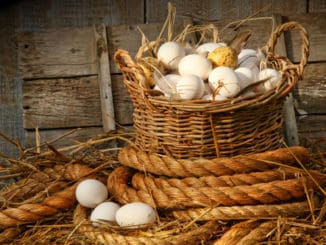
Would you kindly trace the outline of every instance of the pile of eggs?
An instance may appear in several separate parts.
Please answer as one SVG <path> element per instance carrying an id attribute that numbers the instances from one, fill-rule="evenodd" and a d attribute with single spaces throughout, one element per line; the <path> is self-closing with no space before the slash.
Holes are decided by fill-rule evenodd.
<path id="1" fill-rule="evenodd" d="M 261 52 L 253 49 L 242 49 L 239 54 L 231 47 L 223 43 L 205 43 L 195 48 L 189 46 L 185 47 L 177 42 L 170 41 L 162 44 L 159 48 L 157 54 L 157 59 L 150 57 L 146 57 L 137 63 L 142 67 L 149 84 L 153 89 L 161 91 L 166 97 L 171 98 L 176 97 L 187 100 L 199 99 L 208 100 L 225 100 L 231 98 L 237 97 L 244 89 L 260 80 L 265 80 L 256 86 L 252 86 L 243 93 L 243 95 L 257 95 L 271 90 L 276 87 L 281 78 L 280 72 L 271 68 L 259 69 L 261 63 L 264 58 Z M 146 67 L 146 62 L 150 63 Z"/>
<path id="2" fill-rule="evenodd" d="M 79 183 L 75 191 L 76 198 L 80 205 L 87 208 L 91 208 L 92 210 L 90 218 L 94 226 L 98 226 L 99 223 L 108 222 L 112 224 L 117 224 L 122 227 L 129 226 L 135 226 L 149 224 L 154 222 L 156 218 L 156 214 L 154 209 L 146 203 L 138 202 L 127 203 L 127 204 L 121 206 L 117 203 L 108 200 L 108 192 L 107 188 L 103 183 L 98 180 L 94 179 L 86 179 Z"/>

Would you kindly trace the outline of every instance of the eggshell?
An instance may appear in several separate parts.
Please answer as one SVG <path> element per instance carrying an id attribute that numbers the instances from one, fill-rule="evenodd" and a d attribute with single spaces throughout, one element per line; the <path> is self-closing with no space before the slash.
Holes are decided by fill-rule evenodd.
<path id="1" fill-rule="evenodd" d="M 212 94 L 209 94 L 205 95 L 201 98 L 204 100 L 211 100 L 211 102 L 214 98 L 215 101 L 222 101 L 227 100 L 227 98 L 219 94 L 217 94 L 213 99 L 213 95 Z"/>
<path id="2" fill-rule="evenodd" d="M 108 191 L 106 186 L 101 182 L 95 179 L 87 179 L 79 183 L 76 189 L 75 194 L 77 200 L 82 206 L 90 208 L 94 208 L 100 203 L 101 203 L 108 198 Z"/>
<path id="3" fill-rule="evenodd" d="M 239 93 L 240 91 L 240 87 L 239 80 L 234 70 L 229 67 L 226 67 L 222 66 L 220 67 L 214 68 L 212 72 L 210 74 L 208 79 L 209 83 L 210 86 L 213 91 L 217 89 L 218 93 L 219 94 L 225 97 L 229 98 L 233 97 Z"/>
<path id="4" fill-rule="evenodd" d="M 168 74 L 164 76 L 164 80 L 165 78 L 170 84 L 175 85 L 176 85 L 181 78 L 181 76 L 177 74 Z"/>
<path id="5" fill-rule="evenodd" d="M 170 41 L 172 42 L 167 42 L 161 45 L 158 51 L 157 56 L 158 60 L 162 62 L 165 66 L 167 68 L 172 70 L 176 70 L 178 68 L 178 64 L 181 59 L 185 56 L 185 51 L 184 49 L 179 43 Z"/>
<path id="6" fill-rule="evenodd" d="M 280 72 L 274 69 L 270 68 L 266 68 L 266 69 L 261 70 L 259 74 L 259 80 L 261 80 L 269 78 L 265 83 L 264 81 L 264 86 L 266 91 L 268 91 L 276 87 L 277 83 L 280 81 L 281 77 L 281 76 Z"/>
<path id="7" fill-rule="evenodd" d="M 212 65 L 210 61 L 200 55 L 196 54 L 192 54 L 184 57 L 180 60 L 178 67 L 179 74 L 182 76 L 189 75 L 193 74 L 198 76 L 205 81 L 208 77 L 212 69 Z"/>
<path id="8" fill-rule="evenodd" d="M 250 57 L 255 57 L 256 60 L 257 58 L 257 51 L 253 49 L 242 49 L 238 55 L 238 64 L 240 64 L 246 59 Z"/>
<path id="9" fill-rule="evenodd" d="M 156 85 L 154 88 L 155 89 L 162 91 L 166 97 L 172 97 L 176 92 L 176 85 L 181 78 L 181 76 L 177 74 L 168 74 L 160 78 L 155 79 Z"/>
<path id="10" fill-rule="evenodd" d="M 204 43 L 198 46 L 196 50 L 198 54 L 203 55 L 201 56 L 207 57 L 208 53 L 212 52 L 215 49 L 222 46 L 226 46 L 226 44 L 221 42 L 219 43 L 211 42 L 207 42 L 209 43 Z"/>
<path id="11" fill-rule="evenodd" d="M 103 202 L 98 205 L 95 208 L 92 212 L 90 218 L 91 221 L 93 221 L 93 225 L 96 226 L 96 221 L 101 222 L 101 220 L 112 222 L 116 222 L 116 221 L 115 217 L 116 213 L 120 207 L 120 205 L 114 202 Z"/>
<path id="12" fill-rule="evenodd" d="M 251 70 L 253 75 L 254 81 L 258 81 L 259 79 L 259 72 L 260 72 L 258 67 L 256 66 L 252 67 Z"/>
<path id="13" fill-rule="evenodd" d="M 187 100 L 196 99 L 198 99 L 202 97 L 205 91 L 205 86 L 203 80 L 199 77 L 195 75 L 184 75 L 186 76 L 182 76 L 176 86 L 176 91 L 180 98 Z"/>
<path id="14" fill-rule="evenodd" d="M 257 62 L 258 62 L 256 57 L 246 57 L 248 58 L 244 60 L 239 64 L 238 65 L 239 69 L 241 67 L 245 67 L 250 69 L 254 69 L 252 68 L 257 66 Z"/>
<path id="15" fill-rule="evenodd" d="M 241 90 L 248 86 L 255 81 L 255 78 L 252 70 L 246 67 L 240 67 L 235 70 L 235 72 L 239 79 L 240 88 Z"/>
<path id="16" fill-rule="evenodd" d="M 132 202 L 134 203 L 130 203 L 126 204 L 119 209 L 116 213 L 116 222 L 121 226 L 133 226 L 140 225 L 149 224 L 154 222 L 156 218 L 156 214 L 153 208 L 147 204 L 146 203 L 138 202 Z"/>
<path id="17" fill-rule="evenodd" d="M 238 63 L 238 57 L 236 52 L 232 47 L 226 46 L 222 46 L 215 49 L 211 52 L 208 54 L 207 59 L 212 62 L 213 66 L 216 67 L 221 66 L 225 66 L 233 68 L 236 68 Z"/>

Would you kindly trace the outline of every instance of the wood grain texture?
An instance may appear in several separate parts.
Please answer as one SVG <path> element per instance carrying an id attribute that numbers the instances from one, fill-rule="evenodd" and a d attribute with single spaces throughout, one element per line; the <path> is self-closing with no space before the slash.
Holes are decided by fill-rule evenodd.
<path id="1" fill-rule="evenodd" d="M 100 94 L 101 107 L 102 121 L 103 128 L 105 132 L 115 129 L 115 119 L 113 102 L 112 93 L 112 89 L 110 72 L 109 57 L 108 52 L 107 37 L 106 28 L 104 24 L 95 25 L 94 33 L 96 40 L 96 46 L 98 62 L 98 82 Z"/>
<path id="2" fill-rule="evenodd" d="M 326 62 L 321 63 L 312 63 L 306 66 L 303 76 L 303 80 L 299 80 L 297 87 L 294 91 L 294 95 L 297 102 L 297 108 L 300 110 L 304 110 L 300 113 L 315 114 L 326 114 Z"/>
<path id="3" fill-rule="evenodd" d="M 297 21 L 303 25 L 307 30 L 309 35 L 310 47 L 309 62 L 326 61 L 326 51 L 325 47 L 326 37 L 326 13 L 313 13 L 309 14 L 300 15 L 298 14 L 286 16 L 284 17 L 284 21 Z M 299 62 L 301 55 L 301 39 L 298 31 L 293 30 L 285 34 L 287 47 L 288 57 L 294 62 Z"/>
<path id="4" fill-rule="evenodd" d="M 49 79 L 36 80 L 25 82 L 23 86 L 24 129 L 29 129 L 37 127 L 41 128 L 64 128 L 90 126 L 102 126 L 100 100 L 98 85 L 97 76 L 90 76 L 88 77 L 75 78 Z"/>
<path id="5" fill-rule="evenodd" d="M 309 0 L 308 3 L 309 7 L 308 8 L 308 12 L 311 13 L 326 13 L 326 1 L 324 0 Z"/>
<path id="6" fill-rule="evenodd" d="M 123 82 L 123 80 L 122 75 L 112 75 L 111 77 L 112 81 L 113 99 L 114 104 L 115 116 L 116 120 L 119 125 L 132 125 L 133 123 L 133 106 L 131 101 L 130 96 Z"/>
<path id="7" fill-rule="evenodd" d="M 17 7 L 19 27 L 25 30 L 50 28 L 69 27 L 82 27 L 91 26 L 97 23 L 103 23 L 109 25 L 116 24 L 120 24 L 143 23 L 144 15 L 144 0 L 106 0 L 86 1 L 64 0 L 66 1 L 50 0 L 41 1 L 37 0 L 31 0 L 27 1 L 16 1 L 15 3 Z"/>
<path id="8" fill-rule="evenodd" d="M 326 150 L 326 115 L 311 115 L 307 116 L 300 116 L 297 118 L 298 124 L 298 128 L 300 140 L 300 144 L 306 147 L 308 147 L 312 149 L 317 152 L 325 152 Z"/>
<path id="9" fill-rule="evenodd" d="M 274 13 L 278 13 L 284 15 L 294 13 L 306 13 L 306 0 L 301 1 L 291 0 L 284 1 L 282 0 L 255 0 L 249 1 L 241 0 L 243 1 L 233 0 L 204 0 L 200 1 L 194 0 L 180 0 L 176 1 L 171 1 L 176 7 L 177 15 L 182 16 L 186 15 L 194 17 L 194 20 L 217 20 L 227 18 L 242 19 L 252 15 L 261 10 L 265 10 L 256 16 L 270 16 Z M 165 0 L 156 1 L 158 0 L 146 0 L 146 20 L 149 22 L 155 22 L 164 21 L 167 11 L 167 1 Z"/>
<path id="10" fill-rule="evenodd" d="M 58 77 L 66 77 L 86 75 L 97 74 L 97 68 L 95 48 L 95 44 L 93 28 L 61 28 L 57 29 L 51 29 L 40 32 L 23 32 L 18 35 L 18 65 L 23 79 Z"/>

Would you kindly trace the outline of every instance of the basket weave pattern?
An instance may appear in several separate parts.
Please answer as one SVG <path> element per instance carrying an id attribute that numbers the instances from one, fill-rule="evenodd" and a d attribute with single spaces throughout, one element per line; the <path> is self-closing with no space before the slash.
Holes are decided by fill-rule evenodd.
<path id="1" fill-rule="evenodd" d="M 194 100 L 188 101 L 170 100 L 161 96 L 152 96 L 145 79 L 143 71 L 133 60 L 126 50 L 118 50 L 115 54 L 115 61 L 123 73 L 124 82 L 129 92 L 134 108 L 133 118 L 136 131 L 136 145 L 146 152 L 155 152 L 171 156 L 177 159 L 183 159 L 195 157 L 211 158 L 263 152 L 281 147 L 282 135 L 281 129 L 283 120 L 282 115 L 282 108 L 287 94 L 292 91 L 307 61 L 309 43 L 306 30 L 297 22 L 290 22 L 280 26 L 272 33 L 266 49 L 269 66 L 281 71 L 283 75 L 281 84 L 275 89 L 262 95 L 252 98 L 239 97 L 222 102 Z M 284 32 L 293 29 L 299 30 L 302 38 L 302 56 L 300 64 L 294 66 L 287 58 L 276 55 L 274 50 L 278 37 Z"/>

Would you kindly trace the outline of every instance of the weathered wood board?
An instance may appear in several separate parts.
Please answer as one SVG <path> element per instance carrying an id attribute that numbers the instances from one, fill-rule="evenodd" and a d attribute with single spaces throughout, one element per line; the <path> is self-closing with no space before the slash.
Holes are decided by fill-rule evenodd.
<path id="1" fill-rule="evenodd" d="M 97 24 L 94 29 L 96 41 L 97 58 L 98 68 L 98 83 L 100 94 L 101 107 L 102 123 L 103 128 L 105 132 L 115 129 L 115 119 L 113 102 L 112 93 L 112 89 L 110 72 L 110 68 L 108 50 L 107 37 L 106 28 L 104 24 Z"/>
<path id="2" fill-rule="evenodd" d="M 66 77 L 88 75 L 97 74 L 97 66 L 96 59 L 94 31 L 92 27 L 87 28 L 68 28 L 50 29 L 40 32 L 23 32 L 18 35 L 18 60 L 21 77 L 25 79 L 45 78 L 56 77 Z"/>
<path id="3" fill-rule="evenodd" d="M 304 71 L 303 78 L 302 80 L 299 80 L 297 87 L 294 92 L 297 104 L 298 113 L 305 114 L 326 114 L 326 62 L 319 63 L 311 63 L 307 65 Z"/>
<path id="4" fill-rule="evenodd" d="M 233 18 L 236 19 L 242 19 L 257 13 L 259 11 L 261 11 L 258 16 L 267 16 L 273 13 L 287 14 L 300 13 L 306 13 L 306 8 L 307 0 L 302 1 L 290 0 L 285 1 L 281 0 L 274 0 L 270 1 L 266 0 L 251 0 L 250 2 L 233 0 L 204 0 L 200 1 L 196 0 L 180 0 L 178 1 L 171 1 L 176 7 L 177 15 L 181 16 L 188 15 L 194 17 L 194 20 L 198 19 L 212 20 Z M 149 22 L 157 22 L 164 21 L 167 11 L 167 1 L 147 0 L 146 5 L 147 10 L 146 19 Z"/>
<path id="5" fill-rule="evenodd" d="M 290 15 L 284 17 L 284 21 L 296 21 L 302 24 L 307 30 L 309 35 L 310 49 L 308 62 L 326 61 L 326 50 L 325 46 L 326 38 L 326 13 L 312 13 L 314 14 L 296 15 Z M 302 45 L 300 34 L 298 31 L 294 30 L 286 34 L 286 40 L 288 56 L 293 62 L 299 62 L 302 54 L 301 49 L 301 43 Z"/>
<path id="6" fill-rule="evenodd" d="M 53 0 L 32 0 L 28 1 L 15 1 L 14 3 L 17 12 L 16 16 L 19 27 L 26 30 L 50 28 L 75 27 L 82 27 L 91 26 L 97 23 L 103 23 L 109 25 L 139 23 L 143 23 L 145 9 L 144 4 L 145 0 L 107 0 L 85 1 L 67 0 L 63 1 Z"/>
<path id="7" fill-rule="evenodd" d="M 23 88 L 24 128 L 26 129 L 37 128 L 66 128 L 92 126 L 101 126 L 102 124 L 101 118 L 100 95 L 98 85 L 97 76 L 87 76 L 89 77 L 52 79 L 43 79 L 27 81 L 23 83 Z"/>
<path id="8" fill-rule="evenodd" d="M 308 12 L 311 13 L 326 13 L 326 1 L 324 0 L 311 0 L 309 1 L 309 5 Z"/>
<path id="9" fill-rule="evenodd" d="M 315 115 L 301 116 L 297 117 L 298 123 L 298 129 L 300 140 L 300 144 L 304 146 L 313 148 L 315 150 L 313 151 L 325 152 L 326 150 L 326 118 L 325 114 L 323 115 Z"/>
<path id="10" fill-rule="evenodd" d="M 111 75 L 112 83 L 113 98 L 115 114 L 116 122 L 120 125 L 132 125 L 133 123 L 133 116 L 132 118 L 133 110 L 133 106 L 131 101 L 130 96 L 123 82 L 123 80 L 122 75 Z"/>

